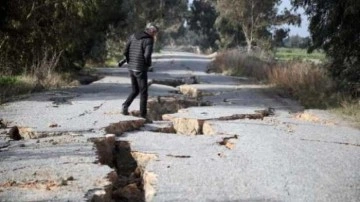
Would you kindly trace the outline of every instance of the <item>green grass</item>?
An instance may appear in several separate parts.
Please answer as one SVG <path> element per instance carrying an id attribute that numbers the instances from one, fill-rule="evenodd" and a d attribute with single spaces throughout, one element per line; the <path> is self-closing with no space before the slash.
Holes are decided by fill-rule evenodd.
<path id="1" fill-rule="evenodd" d="M 29 78 L 30 77 L 12 76 L 0 76 L 0 104 L 7 101 L 10 98 L 14 96 L 19 95 L 27 94 L 31 92 L 32 92 L 35 87 L 35 83 L 34 80 Z"/>
<path id="2" fill-rule="evenodd" d="M 324 53 L 321 51 L 314 51 L 313 53 L 309 54 L 306 49 L 294 48 L 278 48 L 276 52 L 275 57 L 279 59 L 280 60 L 305 60 L 316 61 L 320 62 L 325 61 L 326 58 Z"/>
<path id="3" fill-rule="evenodd" d="M 75 86 L 79 84 L 74 81 L 71 75 L 65 73 L 61 74 L 55 73 L 51 73 L 41 80 L 34 75 L 30 75 L 8 76 L 0 76 L 0 104 L 16 98 L 21 95 L 26 95 L 34 92 L 43 91 L 41 90 L 60 88 L 68 86 Z"/>
<path id="4" fill-rule="evenodd" d="M 0 76 L 0 87 L 3 86 L 8 86 L 16 84 L 18 81 L 19 83 L 19 81 L 18 77 L 10 76 Z"/>

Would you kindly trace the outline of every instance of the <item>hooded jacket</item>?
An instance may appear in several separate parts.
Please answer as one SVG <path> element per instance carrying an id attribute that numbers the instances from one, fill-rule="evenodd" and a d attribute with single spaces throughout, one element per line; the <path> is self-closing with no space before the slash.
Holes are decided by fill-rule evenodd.
<path id="1" fill-rule="evenodd" d="M 151 57 L 153 49 L 154 40 L 152 36 L 145 32 L 141 32 L 131 35 L 126 45 L 125 51 L 124 54 L 129 65 L 128 66 L 129 69 L 135 71 L 148 71 L 148 69 L 151 65 L 152 64 Z"/>

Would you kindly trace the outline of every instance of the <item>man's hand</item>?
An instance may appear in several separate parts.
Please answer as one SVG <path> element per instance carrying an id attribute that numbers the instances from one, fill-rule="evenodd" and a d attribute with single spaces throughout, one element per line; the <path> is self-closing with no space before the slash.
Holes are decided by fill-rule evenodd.
<path id="1" fill-rule="evenodd" d="M 126 59 L 124 59 L 120 61 L 119 60 L 118 67 L 122 67 L 126 62 Z"/>

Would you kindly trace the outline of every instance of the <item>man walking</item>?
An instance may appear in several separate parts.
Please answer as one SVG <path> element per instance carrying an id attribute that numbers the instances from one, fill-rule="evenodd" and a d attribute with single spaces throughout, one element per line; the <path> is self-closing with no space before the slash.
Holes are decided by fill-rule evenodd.
<path id="1" fill-rule="evenodd" d="M 154 38 L 158 32 L 158 27 L 153 24 L 149 23 L 146 27 L 145 31 L 137 33 L 131 35 L 126 45 L 126 48 L 124 53 L 128 66 L 130 78 L 131 79 L 132 91 L 122 106 L 122 112 L 125 116 L 129 114 L 128 109 L 131 104 L 138 94 L 140 93 L 140 116 L 148 120 L 146 116 L 147 112 L 148 85 L 147 78 L 147 73 L 152 63 L 151 57 L 153 50 Z"/>

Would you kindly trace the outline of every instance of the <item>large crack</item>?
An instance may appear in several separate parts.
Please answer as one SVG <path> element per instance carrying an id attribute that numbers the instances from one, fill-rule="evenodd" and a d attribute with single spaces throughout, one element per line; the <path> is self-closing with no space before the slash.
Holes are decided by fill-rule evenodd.
<path id="1" fill-rule="evenodd" d="M 99 164 L 110 166 L 114 171 L 108 174 L 107 178 L 111 184 L 105 187 L 89 190 L 85 196 L 89 201 L 139 201 L 139 202 L 151 200 L 155 193 L 154 184 L 156 180 L 155 174 L 146 171 L 146 165 L 152 160 L 158 158 L 153 154 L 148 154 L 132 151 L 130 143 L 126 141 L 116 141 L 115 136 L 123 134 L 125 132 L 139 130 L 146 123 L 143 119 L 124 121 L 111 124 L 103 129 L 108 135 L 104 137 L 91 139 L 95 146 Z M 183 96 L 165 97 L 157 97 L 149 99 L 148 105 L 149 109 L 149 118 L 153 120 L 163 120 L 163 115 L 175 113 L 182 109 L 194 106 L 210 106 L 210 103 L 201 102 L 201 92 L 197 92 L 195 98 L 191 98 Z M 240 119 L 262 119 L 266 116 L 270 116 L 272 112 L 263 110 L 250 114 L 233 115 L 218 118 L 205 120 L 197 119 L 187 119 L 197 124 L 197 127 L 191 127 L 188 122 L 181 123 L 191 128 L 190 134 L 203 134 L 203 128 L 205 121 L 214 120 L 220 121 Z M 23 138 L 25 133 L 30 140 L 34 138 L 49 137 L 48 133 L 35 132 L 30 128 L 20 128 L 19 132 Z M 161 128 L 154 127 L 154 131 L 158 132 L 177 133 L 182 133 L 176 125 L 180 124 L 173 120 L 170 120 L 171 126 L 165 126 Z M 224 138 L 219 144 L 231 149 L 233 145 L 228 140 L 231 138 Z M 191 158 L 191 156 L 182 156 L 169 154 L 168 157 L 181 158 Z M 103 104 L 94 107 L 94 111 L 98 110 Z M 50 135 L 63 135 L 67 132 L 60 132 L 62 133 Z M 178 86 L 177 80 L 173 85 Z"/>
<path id="2" fill-rule="evenodd" d="M 274 115 L 274 109 L 269 108 L 262 110 L 255 110 L 253 114 L 235 114 L 228 116 L 223 116 L 215 118 L 200 118 L 182 117 L 178 117 L 168 114 L 163 115 L 164 120 L 172 122 L 175 130 L 177 134 L 190 135 L 203 135 L 203 134 L 207 135 L 214 134 L 211 128 L 213 126 L 209 123 L 212 121 L 226 121 L 246 119 L 258 119 L 262 120 L 266 117 Z"/>
<path id="3" fill-rule="evenodd" d="M 155 159 L 157 157 L 152 154 L 145 154 L 131 151 L 130 142 L 124 141 L 116 141 L 114 135 L 107 135 L 107 137 L 95 139 L 94 142 L 97 152 L 99 164 L 107 165 L 116 171 L 109 173 L 108 178 L 111 184 L 105 188 L 105 193 L 99 194 L 88 195 L 90 201 L 115 201 L 140 202 L 150 200 L 153 196 L 155 192 L 153 186 L 154 180 L 154 175 L 145 171 L 145 167 L 148 162 Z"/>
<path id="4" fill-rule="evenodd" d="M 320 140 L 304 139 L 299 139 L 303 141 L 316 142 L 322 143 L 335 144 L 350 146 L 360 147 L 360 144 L 356 144 L 344 142 L 340 142 L 328 141 Z"/>

